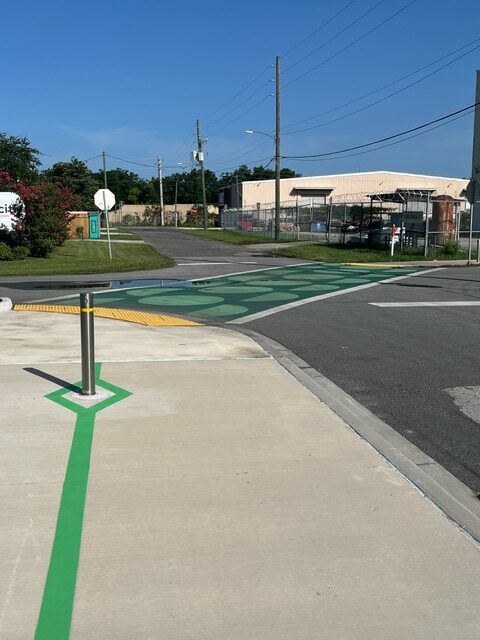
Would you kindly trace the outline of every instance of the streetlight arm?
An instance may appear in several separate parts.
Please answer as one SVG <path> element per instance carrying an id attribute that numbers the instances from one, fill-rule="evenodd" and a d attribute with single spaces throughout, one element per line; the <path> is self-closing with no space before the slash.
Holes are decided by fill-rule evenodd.
<path id="1" fill-rule="evenodd" d="M 276 138 L 275 135 L 261 131 L 253 130 L 245 130 L 244 133 L 251 134 L 258 134 L 266 136 L 273 140 L 275 143 Z"/>

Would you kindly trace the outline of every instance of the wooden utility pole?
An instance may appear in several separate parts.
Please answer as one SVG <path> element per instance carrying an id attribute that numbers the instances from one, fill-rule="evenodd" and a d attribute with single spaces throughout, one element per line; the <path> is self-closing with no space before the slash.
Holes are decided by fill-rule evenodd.
<path id="1" fill-rule="evenodd" d="M 475 101 L 476 105 L 474 113 L 474 132 L 473 143 L 472 166 L 472 173 L 471 177 L 473 182 L 473 202 L 472 206 L 473 210 L 473 229 L 475 232 L 480 231 L 480 145 L 480 70 L 477 70 L 476 75 L 476 96 Z"/>
<path id="2" fill-rule="evenodd" d="M 197 133 L 197 159 L 200 165 L 201 175 L 202 191 L 202 195 L 204 214 L 204 228 L 207 229 L 208 227 L 208 212 L 206 194 L 205 176 L 204 161 L 204 155 L 203 146 L 206 141 L 201 135 L 200 130 L 200 123 L 198 119 L 196 123 Z"/>
<path id="3" fill-rule="evenodd" d="M 281 134 L 280 127 L 280 57 L 277 55 L 275 65 L 276 74 L 275 81 L 276 89 L 275 93 L 276 105 L 276 117 L 275 140 L 275 219 L 274 223 L 275 229 L 275 241 L 279 241 L 280 231 L 280 162 L 281 158 L 280 153 L 280 138 Z"/>
<path id="4" fill-rule="evenodd" d="M 164 210 L 163 187 L 163 170 L 161 157 L 157 156 L 158 182 L 159 180 L 159 191 L 160 213 L 160 223 L 163 228 L 165 223 Z"/>

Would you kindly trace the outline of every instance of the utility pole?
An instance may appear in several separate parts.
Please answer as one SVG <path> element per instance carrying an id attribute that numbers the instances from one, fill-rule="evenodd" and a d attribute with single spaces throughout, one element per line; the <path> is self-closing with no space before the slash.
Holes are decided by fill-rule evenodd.
<path id="1" fill-rule="evenodd" d="M 200 165 L 201 175 L 202 190 L 202 194 L 204 214 L 204 228 L 207 229 L 208 227 L 208 215 L 206 195 L 205 176 L 204 161 L 204 157 L 203 144 L 207 141 L 201 136 L 200 129 L 200 124 L 199 120 L 196 121 L 197 135 L 197 159 Z"/>
<path id="2" fill-rule="evenodd" d="M 480 199 L 480 70 L 477 70 L 476 75 L 476 95 L 475 99 L 476 107 L 474 113 L 474 133 L 473 144 L 472 167 L 473 192 L 473 202 L 472 206 L 473 210 L 473 225 L 475 231 L 480 231 L 480 202 L 478 202 Z"/>
<path id="3" fill-rule="evenodd" d="M 160 223 L 162 227 L 165 225 L 164 212 L 163 185 L 162 161 L 158 155 L 157 157 L 158 178 L 159 182 L 159 190 L 160 212 Z"/>
<path id="4" fill-rule="evenodd" d="M 276 73 L 275 80 L 276 92 L 275 90 L 276 110 L 275 145 L 275 219 L 274 223 L 275 227 L 275 242 L 278 242 L 280 234 L 280 162 L 281 158 L 280 153 L 280 138 L 281 134 L 280 127 L 280 57 L 276 55 L 275 67 Z"/>
<path id="5" fill-rule="evenodd" d="M 109 222 L 109 218 L 107 206 L 106 201 L 105 192 L 103 196 L 104 208 L 104 212 L 106 224 L 109 256 L 109 259 L 112 260 L 112 255 L 110 235 Z M 106 166 L 106 155 L 104 151 L 102 153 L 103 172 L 104 178 L 104 189 L 107 190 L 108 188 Z"/>
<path id="6" fill-rule="evenodd" d="M 178 213 L 177 209 L 178 199 L 178 179 L 176 176 L 175 183 L 175 196 L 174 209 L 174 213 L 175 227 L 179 226 L 178 225 Z"/>

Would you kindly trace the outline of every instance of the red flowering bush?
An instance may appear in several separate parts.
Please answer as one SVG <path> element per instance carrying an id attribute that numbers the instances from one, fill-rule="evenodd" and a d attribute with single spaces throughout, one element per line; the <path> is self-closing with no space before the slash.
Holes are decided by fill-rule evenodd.
<path id="1" fill-rule="evenodd" d="M 27 184 L 14 181 L 10 175 L 4 172 L 0 172 L 0 191 L 11 191 L 18 194 L 19 198 L 18 204 L 14 206 L 14 214 L 15 222 L 13 226 L 12 240 L 14 245 L 27 247 L 32 256 L 45 257 L 57 246 L 61 245 L 68 236 L 69 217 L 68 213 L 76 206 L 77 198 L 70 189 L 47 182 L 40 182 L 32 184 Z"/>

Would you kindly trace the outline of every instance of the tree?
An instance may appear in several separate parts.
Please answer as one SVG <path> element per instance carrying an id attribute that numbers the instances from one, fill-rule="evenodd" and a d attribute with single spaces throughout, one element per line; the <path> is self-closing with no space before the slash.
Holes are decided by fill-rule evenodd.
<path id="1" fill-rule="evenodd" d="M 108 187 L 115 195 L 117 204 L 121 202 L 128 204 L 135 204 L 149 202 L 143 198 L 148 194 L 147 183 L 145 180 L 135 173 L 121 168 L 116 168 L 107 171 L 107 179 Z M 103 188 L 103 171 L 100 170 L 94 174 Z"/>
<path id="2" fill-rule="evenodd" d="M 0 170 L 7 173 L 18 181 L 30 181 L 35 179 L 38 175 L 38 168 L 41 163 L 39 159 L 40 152 L 36 148 L 32 147 L 28 138 L 24 137 L 10 136 L 5 133 L 0 132 Z"/>
<path id="3" fill-rule="evenodd" d="M 45 257 L 57 246 L 63 243 L 68 236 L 69 218 L 69 213 L 77 204 L 76 196 L 69 189 L 50 182 L 27 184 L 16 181 L 8 174 L 0 171 L 0 189 L 17 193 L 20 201 L 14 207 L 13 215 L 15 219 L 13 237 L 13 245 L 28 247 L 32 256 L 39 257 Z"/>
<path id="4" fill-rule="evenodd" d="M 42 172 L 42 178 L 56 185 L 69 188 L 71 192 L 78 197 L 79 207 L 83 210 L 95 210 L 94 195 L 97 190 L 102 187 L 102 183 L 99 179 L 98 175 L 92 172 L 88 167 L 86 163 L 72 156 L 69 162 L 59 162 L 54 164 L 51 168 L 47 169 Z"/>

